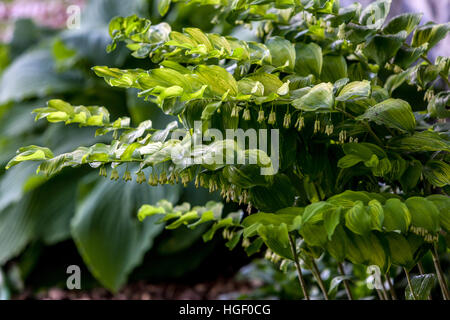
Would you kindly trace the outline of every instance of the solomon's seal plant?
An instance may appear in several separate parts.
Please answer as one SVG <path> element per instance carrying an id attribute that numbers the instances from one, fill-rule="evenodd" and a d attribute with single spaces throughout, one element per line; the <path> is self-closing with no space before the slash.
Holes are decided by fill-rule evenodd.
<path id="1" fill-rule="evenodd" d="M 135 58 L 150 60 L 152 68 L 123 70 L 106 66 L 97 66 L 92 69 L 111 86 L 138 89 L 138 95 L 180 120 L 157 130 L 149 119 L 132 127 L 129 118 L 110 119 L 107 108 L 99 106 L 75 106 L 60 100 L 52 100 L 44 107 L 35 110 L 37 120 L 98 127 L 97 135 L 112 135 L 110 143 L 81 146 L 72 152 L 56 155 L 45 147 L 31 146 L 20 149 L 7 168 L 24 161 L 40 161 L 38 172 L 52 176 L 64 168 L 88 164 L 100 170 L 100 175 L 116 180 L 121 178 L 151 185 L 194 182 L 197 186 L 220 191 L 223 198 L 246 206 L 244 210 L 223 217 L 221 204 L 212 203 L 192 208 L 187 204 L 176 207 L 164 200 L 141 208 L 138 215 L 140 220 L 156 214 L 173 229 L 186 224 L 190 229 L 208 222 L 213 226 L 204 236 L 205 241 L 211 239 L 216 231 L 222 230 L 230 249 L 241 243 L 249 255 L 267 247 L 266 257 L 284 267 L 294 263 L 305 299 L 310 298 L 301 269 L 310 269 L 325 299 L 328 291 L 316 263 L 319 256 L 328 255 L 334 259 L 349 298 L 353 295 L 343 264 L 376 266 L 385 280 L 376 289 L 381 299 L 396 298 L 390 270 L 400 267 L 404 269 L 408 285 L 406 299 L 427 299 L 436 277 L 445 300 L 450 298 L 445 277 L 439 261 L 439 252 L 448 252 L 450 220 L 450 201 L 447 195 L 450 181 L 448 117 L 450 59 L 446 57 L 428 58 L 428 51 L 448 35 L 449 24 L 420 23 L 422 14 L 407 13 L 387 21 L 391 0 L 378 0 L 363 9 L 358 3 L 342 8 L 337 0 L 195 1 L 199 5 L 217 5 L 216 20 L 241 25 L 255 30 L 255 41 L 249 41 L 186 27 L 181 32 L 173 31 L 167 23 L 154 24 L 136 16 L 114 18 L 110 24 L 110 34 L 113 40 L 108 50 L 114 50 L 119 42 L 125 42 Z M 247 148 L 231 139 L 210 139 L 195 143 L 202 134 L 206 135 L 213 129 L 224 134 L 226 130 L 250 130 L 279 133 L 279 169 L 275 167 L 267 149 Z M 437 273 L 411 277 L 409 272 L 430 253 Z M 159 9 L 162 16 L 169 10 L 170 1 L 161 1 Z M 238 163 L 228 161 L 230 155 L 244 160 Z M 123 177 L 119 176 L 118 166 L 126 168 Z"/>

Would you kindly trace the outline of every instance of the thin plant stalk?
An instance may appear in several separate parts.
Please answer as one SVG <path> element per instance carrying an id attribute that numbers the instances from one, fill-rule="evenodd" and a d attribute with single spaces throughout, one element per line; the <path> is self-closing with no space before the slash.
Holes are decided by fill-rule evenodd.
<path id="1" fill-rule="evenodd" d="M 436 270 L 438 280 L 440 285 L 444 300 L 449 300 L 450 296 L 446 282 L 439 260 L 436 244 L 431 251 L 432 256 L 434 265 Z"/>
<path id="2" fill-rule="evenodd" d="M 298 256 L 296 250 L 296 246 L 292 236 L 289 236 L 291 250 L 294 260 L 295 265 L 297 270 L 298 278 L 301 287 L 303 292 L 303 294 L 306 300 L 310 300 L 306 287 L 306 284 L 303 277 L 300 265 Z"/>
<path id="3" fill-rule="evenodd" d="M 393 284 L 390 278 L 390 275 L 387 273 L 385 276 L 386 279 L 389 287 L 389 290 L 391 294 L 391 296 L 393 300 L 397 300 L 397 296 L 394 289 Z"/>
<path id="4" fill-rule="evenodd" d="M 424 275 L 425 273 L 422 263 L 419 261 L 417 264 L 419 271 L 421 275 Z"/>
<path id="5" fill-rule="evenodd" d="M 312 259 L 313 273 L 317 281 L 325 299 L 325 300 L 329 300 L 328 294 L 322 279 L 320 273 L 320 272 L 314 259 Z"/>
<path id="6" fill-rule="evenodd" d="M 380 282 L 382 287 L 382 291 L 381 289 L 383 295 L 386 301 L 387 300 L 392 300 L 389 298 L 389 294 L 388 296 L 387 291 L 385 285 L 381 276 L 380 277 Z"/>
<path id="7" fill-rule="evenodd" d="M 353 300 L 353 298 L 348 281 L 345 279 L 344 278 L 343 283 L 348 299 L 350 300 Z M 345 273 L 343 266 L 341 262 L 339 262 L 337 263 L 338 269 L 341 275 L 345 277 L 346 276 Z"/>
<path id="8" fill-rule="evenodd" d="M 381 290 L 377 289 L 376 290 L 376 291 L 380 300 L 385 300 L 383 294 L 382 295 Z"/>
<path id="9" fill-rule="evenodd" d="M 414 300 L 418 300 L 416 295 L 413 289 L 412 283 L 411 282 L 410 275 L 407 269 L 405 268 L 403 268 L 407 279 L 408 285 L 410 289 L 412 295 L 414 299 Z"/>

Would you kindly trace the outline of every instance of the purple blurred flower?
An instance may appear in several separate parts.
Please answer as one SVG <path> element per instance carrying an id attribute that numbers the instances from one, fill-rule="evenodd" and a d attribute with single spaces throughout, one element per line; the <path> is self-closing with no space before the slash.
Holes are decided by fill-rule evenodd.
<path id="1" fill-rule="evenodd" d="M 18 19 L 25 18 L 32 19 L 36 24 L 55 29 L 63 28 L 67 20 L 67 7 L 71 5 L 79 5 L 81 8 L 84 4 L 86 0 L 17 0 L 9 3 L 0 3 L 0 19 L 7 24 L 2 32 L 0 28 L 0 41 L 4 41 L 9 39 L 12 33 L 11 26 L 12 22 Z"/>

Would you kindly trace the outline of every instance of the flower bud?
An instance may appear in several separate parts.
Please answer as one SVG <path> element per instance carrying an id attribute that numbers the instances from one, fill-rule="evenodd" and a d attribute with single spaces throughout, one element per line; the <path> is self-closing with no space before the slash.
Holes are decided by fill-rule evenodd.
<path id="1" fill-rule="evenodd" d="M 284 128 L 289 128 L 291 124 L 291 115 L 288 111 L 285 115 L 283 123 Z"/>
<path id="2" fill-rule="evenodd" d="M 131 174 L 127 169 L 124 174 L 123 179 L 125 182 L 133 180 L 132 179 Z"/>
<path id="3" fill-rule="evenodd" d="M 276 113 L 272 110 L 270 114 L 269 113 L 268 124 L 272 125 L 276 123 Z"/>
<path id="4" fill-rule="evenodd" d="M 119 175 L 118 170 L 114 168 L 111 173 L 110 179 L 116 181 L 119 179 Z"/>
<path id="5" fill-rule="evenodd" d="M 257 119 L 258 123 L 262 123 L 265 119 L 265 117 L 264 110 L 260 109 L 258 113 L 258 117 Z"/>
<path id="6" fill-rule="evenodd" d="M 251 120 L 251 114 L 249 109 L 247 108 L 246 107 L 243 113 L 243 118 L 246 122 L 247 121 Z"/>

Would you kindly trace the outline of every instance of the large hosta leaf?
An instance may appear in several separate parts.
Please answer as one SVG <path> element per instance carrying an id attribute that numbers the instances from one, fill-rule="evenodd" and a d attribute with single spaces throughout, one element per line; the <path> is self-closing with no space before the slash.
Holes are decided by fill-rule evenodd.
<path id="1" fill-rule="evenodd" d="M 177 202 L 179 194 L 179 189 L 175 187 L 149 187 L 148 185 L 126 184 L 104 180 L 93 187 L 85 183 L 80 190 L 84 196 L 76 211 L 71 227 L 72 235 L 85 262 L 94 276 L 106 287 L 112 291 L 116 291 L 125 283 L 127 276 L 141 261 L 146 251 L 152 246 L 154 237 L 159 234 L 163 226 L 154 224 L 154 218 L 147 219 L 143 224 L 136 219 L 136 214 L 140 206 L 147 202 L 155 203 L 160 199 L 165 198 L 172 202 Z"/>
<path id="2" fill-rule="evenodd" d="M 21 101 L 28 98 L 37 97 L 41 97 L 51 92 L 54 94 L 63 92 L 74 91 L 81 88 L 82 80 L 81 76 L 78 72 L 73 71 L 62 73 L 57 73 L 54 66 L 54 62 L 50 52 L 44 49 L 40 49 L 34 51 L 28 52 L 16 59 L 2 74 L 0 80 L 0 105 L 12 101 Z"/>
<path id="3" fill-rule="evenodd" d="M 74 178 L 69 176 L 59 177 L 28 193 L 22 197 L 20 203 L 11 205 L 0 211 L 0 266 L 17 255 L 32 241 L 36 241 L 40 240 L 47 244 L 52 244 L 67 239 L 70 234 L 69 223 L 74 213 L 75 203 L 76 184 L 67 184 L 67 179 Z"/>
<path id="4" fill-rule="evenodd" d="M 388 99 L 374 106 L 369 108 L 364 114 L 359 117 L 361 119 L 367 119 L 375 122 L 378 124 L 385 125 L 391 128 L 395 128 L 403 132 L 409 132 L 414 130 L 416 126 L 415 118 L 413 113 L 411 107 L 408 102 L 400 99 Z"/>

